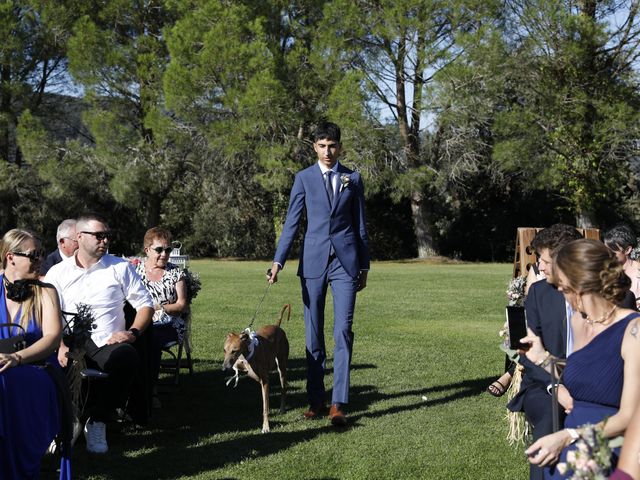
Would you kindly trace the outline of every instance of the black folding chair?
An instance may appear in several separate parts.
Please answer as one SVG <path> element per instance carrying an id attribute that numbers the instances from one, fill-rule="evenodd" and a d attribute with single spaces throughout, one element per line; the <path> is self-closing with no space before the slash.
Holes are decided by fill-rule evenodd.
<path id="1" fill-rule="evenodd" d="M 193 364 L 191 354 L 191 315 L 189 310 L 182 315 L 185 325 L 185 329 L 181 341 L 172 341 L 165 344 L 162 348 L 163 354 L 167 354 L 169 358 L 162 359 L 160 365 L 160 372 L 169 373 L 173 375 L 173 383 L 178 386 L 179 380 L 180 369 L 186 369 L 193 375 Z M 185 357 L 183 360 L 183 353 Z"/>
<path id="2" fill-rule="evenodd" d="M 560 431 L 561 427 L 559 420 L 560 407 L 558 397 L 558 390 L 562 376 L 567 360 L 559 358 L 553 358 L 550 363 L 551 367 L 552 391 L 552 424 L 553 432 Z"/>

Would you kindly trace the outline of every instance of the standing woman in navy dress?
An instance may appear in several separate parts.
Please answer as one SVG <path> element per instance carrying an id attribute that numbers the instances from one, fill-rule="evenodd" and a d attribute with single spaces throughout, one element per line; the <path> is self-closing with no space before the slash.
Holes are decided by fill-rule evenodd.
<path id="1" fill-rule="evenodd" d="M 19 323 L 26 332 L 26 348 L 17 352 L 0 354 L 0 477 L 4 480 L 38 478 L 41 459 L 50 443 L 60 429 L 60 419 L 57 392 L 54 382 L 45 370 L 30 364 L 48 359 L 56 362 L 55 351 L 61 340 L 61 319 L 56 290 L 37 281 L 42 254 L 39 240 L 29 231 L 14 229 L 6 233 L 0 243 L 0 255 L 3 271 L 0 275 L 0 323 Z M 21 333 L 3 326 L 0 330 L 0 338 L 7 338 Z"/>
<path id="2" fill-rule="evenodd" d="M 619 302 L 625 297 L 631 282 L 612 252 L 600 242 L 592 240 L 577 240 L 564 246 L 557 254 L 554 267 L 555 282 L 573 309 L 582 315 L 574 315 L 572 322 L 574 337 L 573 353 L 568 357 L 562 380 L 572 398 L 562 402 L 567 414 L 564 429 L 538 439 L 526 451 L 532 463 L 542 466 L 552 466 L 559 459 L 564 460 L 567 452 L 580 437 L 580 427 L 586 424 L 600 424 L 605 437 L 612 438 L 624 433 L 640 400 L 640 345 L 639 312 L 618 307 Z M 539 337 L 531 333 L 521 341 L 532 344 L 526 357 L 543 368 L 549 368 L 553 357 L 543 350 Z M 545 471 L 545 478 L 569 478 L 573 472 L 562 473 L 551 468 Z M 618 451 L 614 451 L 612 461 L 615 466 Z"/>

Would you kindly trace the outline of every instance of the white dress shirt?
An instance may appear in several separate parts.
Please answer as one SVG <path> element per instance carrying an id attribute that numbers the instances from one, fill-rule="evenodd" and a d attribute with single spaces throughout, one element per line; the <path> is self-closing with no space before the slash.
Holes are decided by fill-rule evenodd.
<path id="1" fill-rule="evenodd" d="M 44 281 L 53 285 L 58 292 L 61 310 L 72 313 L 77 312 L 77 304 L 82 303 L 90 305 L 94 315 L 96 328 L 92 330 L 91 338 L 98 347 L 103 346 L 114 332 L 125 330 L 125 319 L 123 307 L 126 299 L 136 311 L 143 307 L 153 307 L 153 303 L 149 294 L 129 261 L 105 253 L 98 262 L 87 269 L 77 266 L 76 255 L 65 259 L 52 267 L 45 276 Z"/>

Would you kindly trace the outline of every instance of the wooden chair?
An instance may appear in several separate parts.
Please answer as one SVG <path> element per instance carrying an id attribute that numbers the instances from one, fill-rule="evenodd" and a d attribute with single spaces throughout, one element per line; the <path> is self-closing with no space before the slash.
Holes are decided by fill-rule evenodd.
<path id="1" fill-rule="evenodd" d="M 520 227 L 517 229 L 516 244 L 513 268 L 513 278 L 526 275 L 529 269 L 536 261 L 535 253 L 531 247 L 531 242 L 535 236 L 544 227 Z M 593 228 L 577 228 L 584 238 L 591 239 L 600 240 L 600 230 Z"/>

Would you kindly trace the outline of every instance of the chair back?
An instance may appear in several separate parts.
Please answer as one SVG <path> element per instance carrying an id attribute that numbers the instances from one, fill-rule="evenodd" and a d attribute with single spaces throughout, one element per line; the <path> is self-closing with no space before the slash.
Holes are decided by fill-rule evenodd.
<path id="1" fill-rule="evenodd" d="M 170 262 L 179 266 L 183 269 L 187 267 L 189 258 L 188 255 L 184 255 L 181 253 L 182 243 L 179 241 L 173 241 L 172 244 L 173 249 L 170 255 L 169 260 Z"/>

